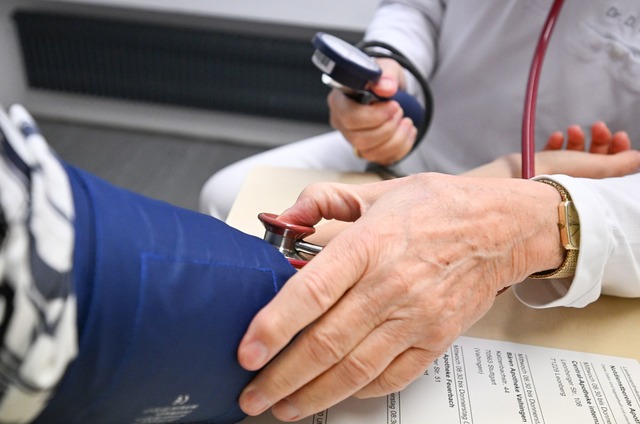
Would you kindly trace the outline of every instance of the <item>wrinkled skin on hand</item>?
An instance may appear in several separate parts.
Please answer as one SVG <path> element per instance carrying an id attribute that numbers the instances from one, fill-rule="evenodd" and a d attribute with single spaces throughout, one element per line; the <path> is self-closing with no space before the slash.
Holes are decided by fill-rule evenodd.
<path id="1" fill-rule="evenodd" d="M 271 407 L 274 415 L 284 421 L 297 420 L 331 406 L 352 395 L 362 397 L 379 396 L 402 389 L 421 374 L 455 339 L 488 311 L 500 289 L 520 281 L 531 273 L 560 266 L 564 255 L 559 239 L 556 208 L 561 198 L 554 188 L 537 182 L 511 179 L 468 178 L 431 174 L 421 174 L 406 178 L 358 186 L 331 184 L 312 185 L 303 192 L 294 206 L 281 215 L 282 220 L 311 226 L 323 218 L 355 222 L 339 234 L 304 268 L 291 279 L 273 301 L 256 315 L 240 345 L 238 356 L 240 363 L 247 369 L 259 369 L 271 361 L 247 387 L 240 398 L 240 405 L 249 415 L 256 415 Z"/>

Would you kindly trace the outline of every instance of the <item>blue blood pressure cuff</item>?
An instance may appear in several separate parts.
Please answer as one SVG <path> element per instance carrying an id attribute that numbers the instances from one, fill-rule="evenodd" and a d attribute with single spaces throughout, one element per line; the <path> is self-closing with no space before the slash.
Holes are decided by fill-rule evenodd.
<path id="1" fill-rule="evenodd" d="M 73 282 L 77 298 L 79 351 L 45 409 L 35 422 L 73 424 L 178 423 L 233 423 L 245 418 L 237 402 L 239 393 L 255 374 L 243 369 L 237 361 L 237 346 L 253 316 L 272 298 L 295 271 L 278 251 L 262 240 L 242 233 L 213 218 L 141 196 L 113 186 L 87 173 L 67 165 L 66 169 L 71 183 L 76 210 Z"/>

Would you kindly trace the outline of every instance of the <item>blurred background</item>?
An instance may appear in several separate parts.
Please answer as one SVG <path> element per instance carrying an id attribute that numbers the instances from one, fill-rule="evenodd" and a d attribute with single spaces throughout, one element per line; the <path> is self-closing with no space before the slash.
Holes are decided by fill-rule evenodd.
<path id="1" fill-rule="evenodd" d="M 320 81 L 320 73 L 311 63 L 311 39 L 317 31 L 329 32 L 352 42 L 358 42 L 379 0 L 324 0 L 320 2 L 286 0 L 1 0 L 0 5 L 0 102 L 5 108 L 14 103 L 23 103 L 36 118 L 45 136 L 63 159 L 122 187 L 196 211 L 199 191 L 207 178 L 217 170 L 248 155 L 328 131 L 326 97 L 328 90 Z"/>

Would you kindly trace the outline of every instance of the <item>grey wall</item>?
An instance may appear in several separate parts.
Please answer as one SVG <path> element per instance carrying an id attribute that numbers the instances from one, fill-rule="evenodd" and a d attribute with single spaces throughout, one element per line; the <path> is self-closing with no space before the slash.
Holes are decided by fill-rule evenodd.
<path id="1" fill-rule="evenodd" d="M 49 0 L 50 2 L 107 5 L 192 14 L 207 15 L 288 24 L 335 27 L 339 29 L 358 30 L 363 30 L 380 0 L 227 0 L 85 0 Z"/>
<path id="2" fill-rule="evenodd" d="M 19 4 L 19 0 L 4 0 L 0 2 L 0 59 L 0 103 L 6 105 L 16 102 L 20 102 L 24 100 L 25 92 L 25 82 L 22 70 L 21 59 L 17 46 L 18 45 L 17 38 L 11 19 L 11 11 Z M 21 4 L 29 3 L 24 1 Z"/>

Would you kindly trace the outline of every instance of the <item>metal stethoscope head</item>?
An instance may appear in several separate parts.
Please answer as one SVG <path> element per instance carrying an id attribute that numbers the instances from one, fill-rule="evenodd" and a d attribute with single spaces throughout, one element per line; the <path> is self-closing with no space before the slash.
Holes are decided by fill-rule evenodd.
<path id="1" fill-rule="evenodd" d="M 258 218 L 262 223 L 265 228 L 265 232 L 264 239 L 279 250 L 289 261 L 295 268 L 301 268 L 314 256 L 321 251 L 323 247 L 303 240 L 305 238 L 315 233 L 315 229 L 311 227 L 288 223 L 277 219 L 277 215 L 270 213 L 259 213 Z"/>

